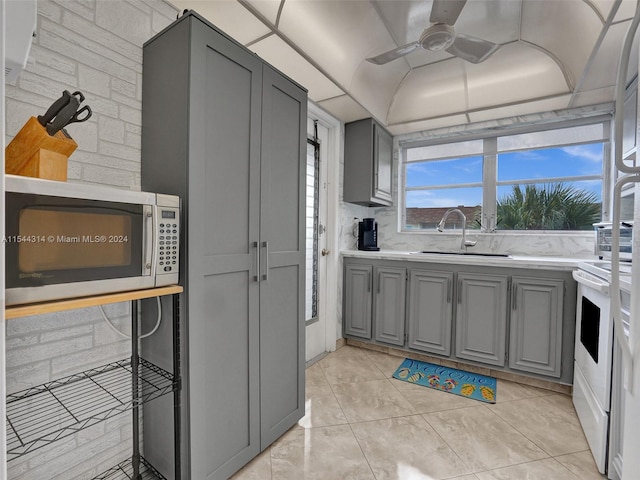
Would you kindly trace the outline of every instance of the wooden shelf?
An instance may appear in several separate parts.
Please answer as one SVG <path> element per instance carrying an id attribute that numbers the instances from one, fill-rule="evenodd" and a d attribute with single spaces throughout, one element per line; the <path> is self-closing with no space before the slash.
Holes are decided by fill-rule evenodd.
<path id="1" fill-rule="evenodd" d="M 51 313 L 88 307 L 154 297 L 179 293 L 183 292 L 183 287 L 176 285 L 171 286 L 161 287 L 156 288 L 123 292 L 55 301 L 21 305 L 7 307 L 5 310 L 5 318 L 8 320 L 33 315 Z"/>

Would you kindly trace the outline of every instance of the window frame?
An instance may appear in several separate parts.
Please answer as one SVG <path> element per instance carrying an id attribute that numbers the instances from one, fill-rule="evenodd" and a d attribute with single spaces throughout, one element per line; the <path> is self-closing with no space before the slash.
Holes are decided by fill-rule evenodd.
<path id="1" fill-rule="evenodd" d="M 481 233 L 500 234 L 500 235 L 554 233 L 566 235 L 586 233 L 579 230 L 500 230 L 496 228 L 497 208 L 497 192 L 499 186 L 535 183 L 547 183 L 555 181 L 553 177 L 547 177 L 540 179 L 507 180 L 497 181 L 497 165 L 499 153 L 506 153 L 516 151 L 532 150 L 536 148 L 514 149 L 497 152 L 498 137 L 547 131 L 589 125 L 602 125 L 603 160 L 602 175 L 590 175 L 571 177 L 556 177 L 563 181 L 602 180 L 601 194 L 602 204 L 601 217 L 606 220 L 610 215 L 610 192 L 612 156 L 612 134 L 611 130 L 613 121 L 611 115 L 597 115 L 597 116 L 558 121 L 535 125 L 520 125 L 460 134 L 445 134 L 426 140 L 402 140 L 398 142 L 398 229 L 399 233 L 426 234 L 432 235 L 437 233 L 430 230 L 406 228 L 406 191 L 424 190 L 435 190 L 456 187 L 482 187 Z M 406 183 L 406 166 L 420 161 L 406 161 L 408 149 L 465 142 L 474 140 L 483 140 L 482 153 L 473 153 L 465 156 L 482 156 L 483 160 L 481 185 L 477 183 L 440 185 L 429 188 L 411 187 L 407 190 Z M 541 149 L 556 146 L 567 147 L 595 143 L 582 141 L 572 143 L 535 147 Z M 466 155 L 458 155 L 454 157 L 442 157 L 442 159 L 451 158 L 462 158 Z"/>

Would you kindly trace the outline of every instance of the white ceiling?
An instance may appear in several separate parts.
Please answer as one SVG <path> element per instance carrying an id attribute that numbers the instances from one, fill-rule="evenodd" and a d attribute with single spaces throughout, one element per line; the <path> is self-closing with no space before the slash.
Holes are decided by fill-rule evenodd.
<path id="1" fill-rule="evenodd" d="M 192 9 L 309 90 L 310 99 L 345 122 L 373 116 L 386 125 L 393 135 L 518 115 L 612 102 L 621 46 L 636 5 L 635 0 L 468 0 L 455 25 L 455 31 L 501 44 L 501 48 L 483 63 L 471 64 L 444 52 L 431 52 L 421 49 L 384 65 L 374 65 L 364 59 L 417 40 L 428 25 L 433 0 L 171 0 L 178 9 Z"/>

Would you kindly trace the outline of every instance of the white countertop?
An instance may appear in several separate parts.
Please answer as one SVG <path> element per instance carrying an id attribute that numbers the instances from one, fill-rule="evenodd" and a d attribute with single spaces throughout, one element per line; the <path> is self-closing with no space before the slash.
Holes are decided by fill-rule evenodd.
<path id="1" fill-rule="evenodd" d="M 382 250 L 376 252 L 355 250 L 344 250 L 340 252 L 343 257 L 372 259 L 373 260 L 397 260 L 428 263 L 439 263 L 499 267 L 570 271 L 577 268 L 578 263 L 595 259 L 595 256 L 588 258 L 577 258 L 542 256 L 526 256 L 514 255 L 507 257 L 499 257 L 475 255 L 447 254 L 426 254 L 406 251 Z"/>

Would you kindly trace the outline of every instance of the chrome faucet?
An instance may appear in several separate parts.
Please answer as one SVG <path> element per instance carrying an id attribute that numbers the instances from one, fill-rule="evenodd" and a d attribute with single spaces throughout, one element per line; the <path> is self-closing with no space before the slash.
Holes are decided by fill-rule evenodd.
<path id="1" fill-rule="evenodd" d="M 457 213 L 462 221 L 462 231 L 461 250 L 466 251 L 467 247 L 471 247 L 476 245 L 477 241 L 472 241 L 466 240 L 466 217 L 460 209 L 457 208 L 453 208 L 446 211 L 441 220 L 436 227 L 439 232 L 444 232 L 444 225 L 447 218 L 451 213 Z"/>

